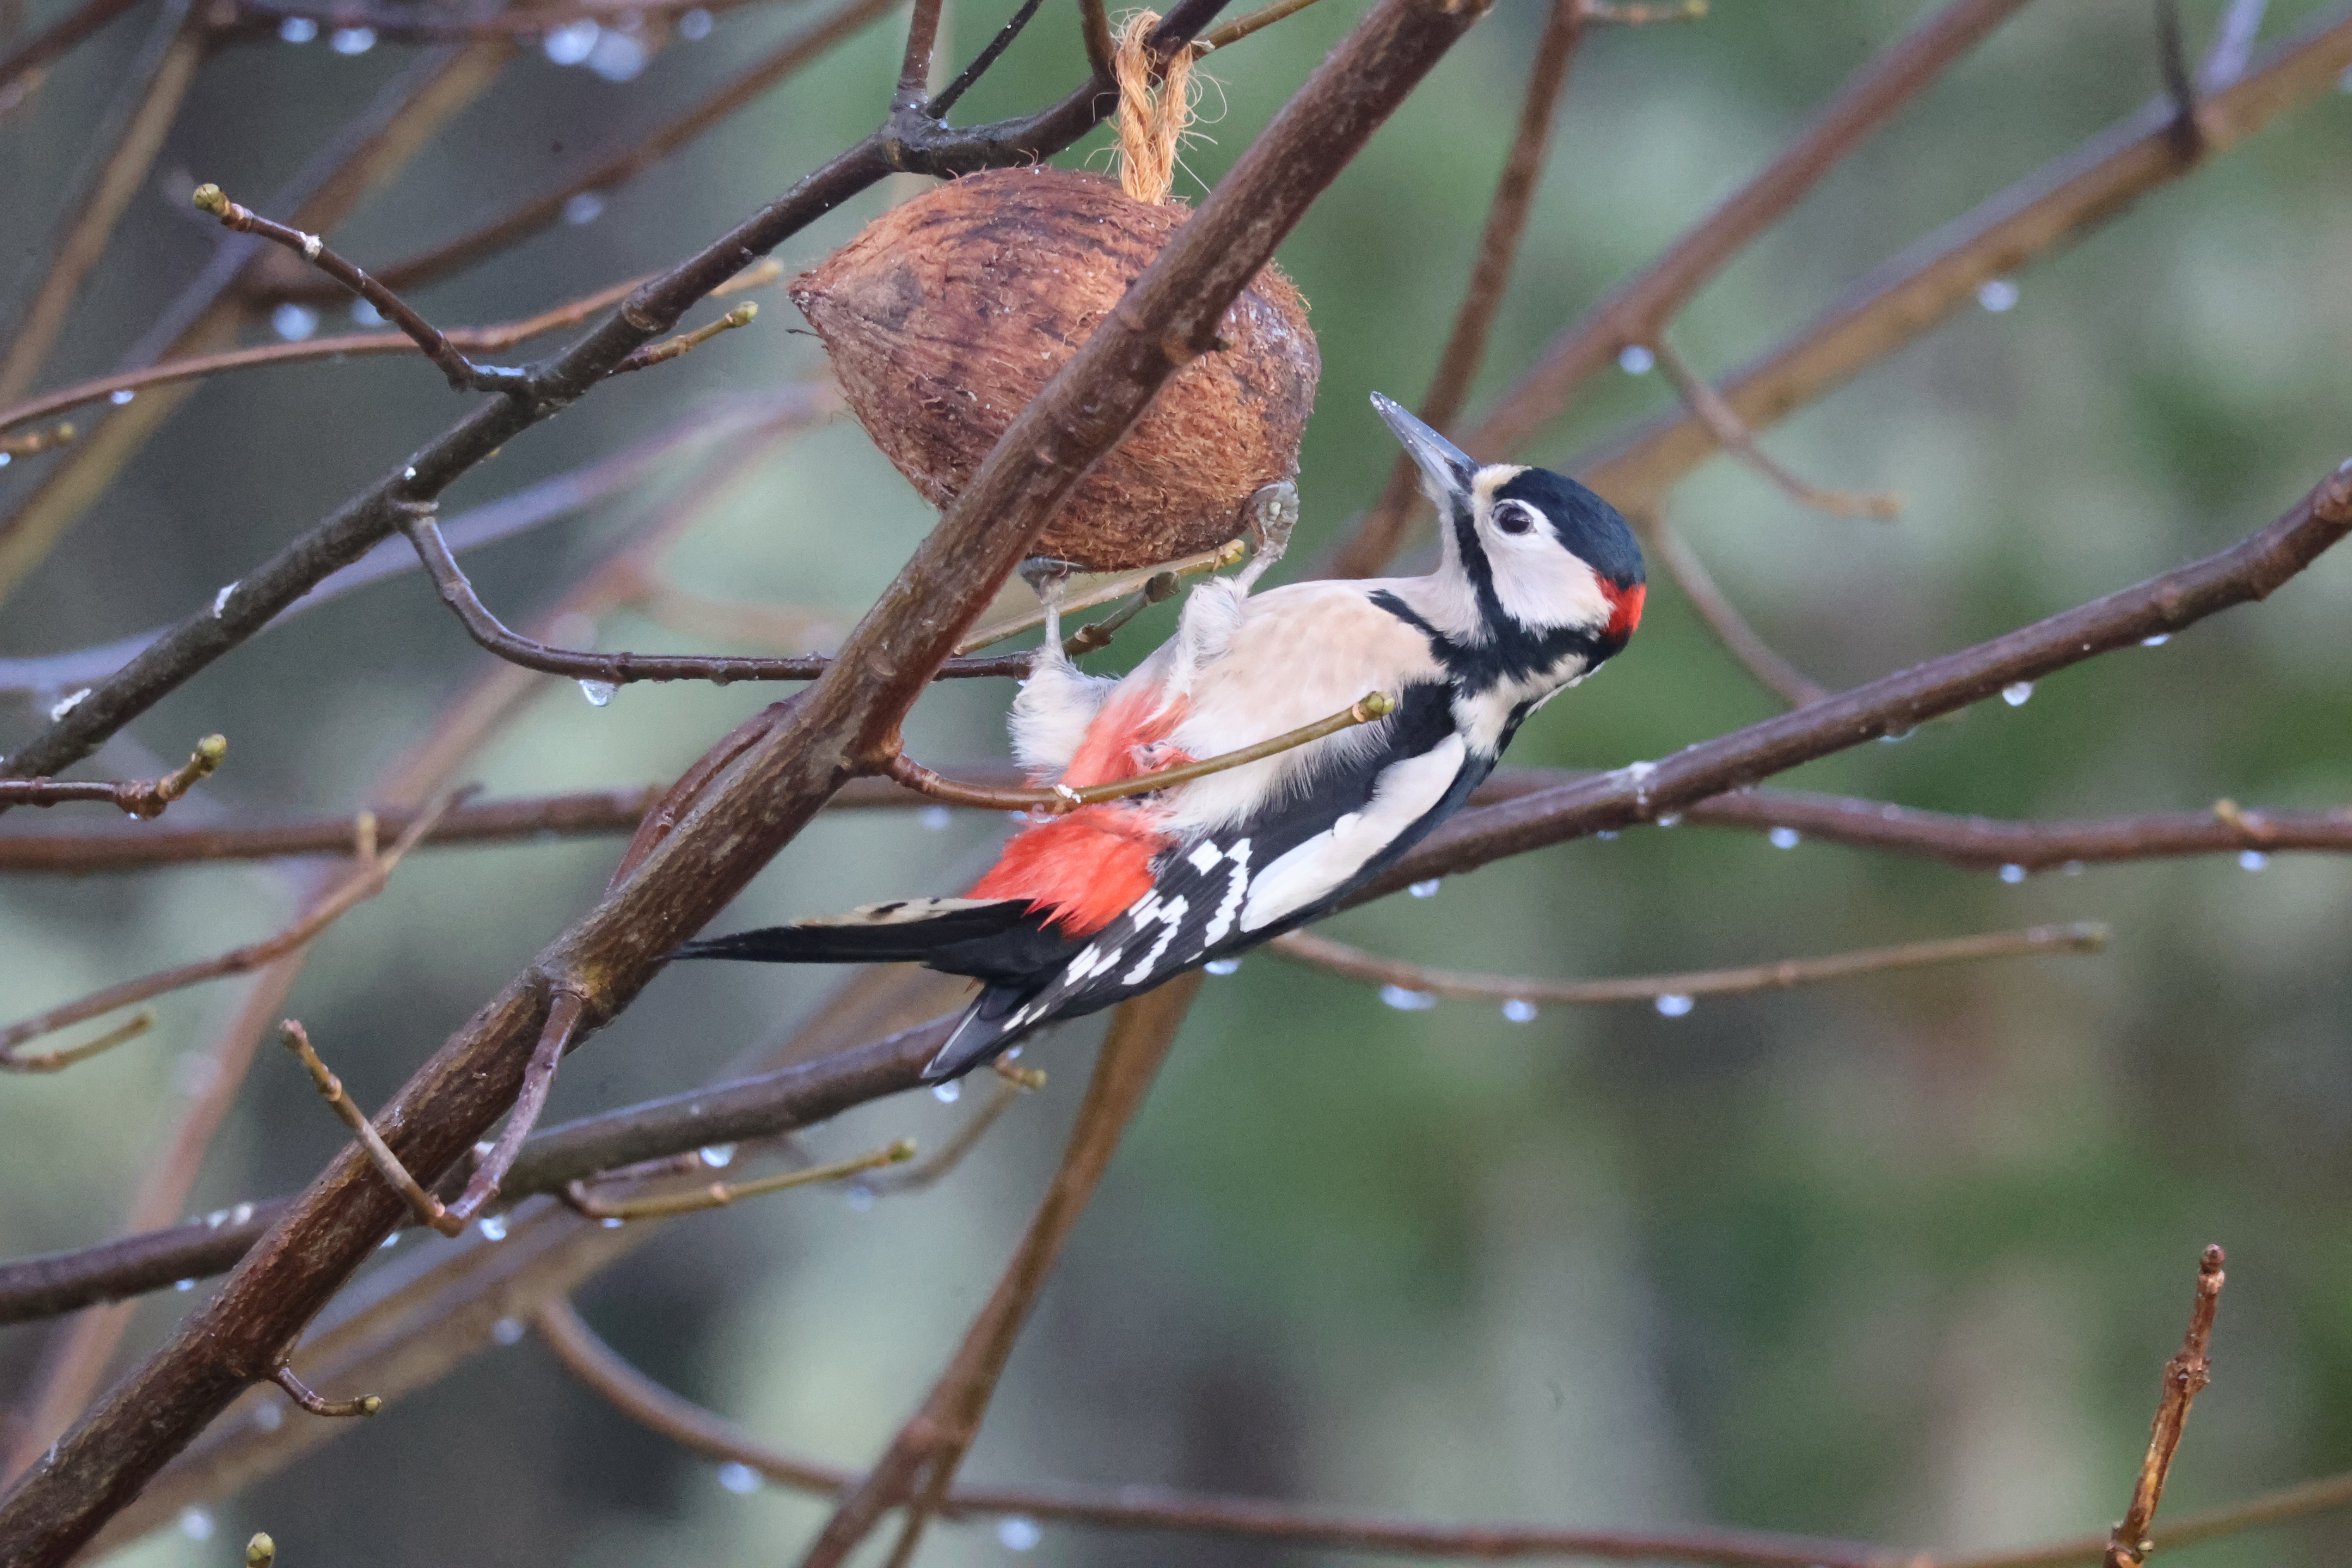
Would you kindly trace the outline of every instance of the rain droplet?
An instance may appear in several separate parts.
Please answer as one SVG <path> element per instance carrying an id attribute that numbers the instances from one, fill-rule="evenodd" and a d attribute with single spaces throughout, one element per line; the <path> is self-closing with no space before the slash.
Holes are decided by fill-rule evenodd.
<path id="1" fill-rule="evenodd" d="M 936 1085 L 933 1090 L 934 1098 L 941 1103 L 951 1104 L 960 1100 L 961 1091 L 961 1082 L 950 1080 Z"/>
<path id="2" fill-rule="evenodd" d="M 289 301 L 278 305 L 271 312 L 272 328 L 281 339 L 289 342 L 305 341 L 314 334 L 320 322 L 317 312 L 304 306 Z"/>
<path id="3" fill-rule="evenodd" d="M 1695 1005 L 1694 999 L 1689 995 L 1677 994 L 1667 994 L 1657 996 L 1654 1005 L 1657 1013 L 1666 1017 L 1681 1017 L 1691 1012 Z"/>
<path id="4" fill-rule="evenodd" d="M 1426 899 L 1435 896 L 1441 887 L 1441 879 L 1429 879 L 1410 884 L 1408 889 L 1411 896 L 1417 899 Z"/>
<path id="5" fill-rule="evenodd" d="M 2021 707 L 2030 700 L 2034 689 L 2032 681 L 2017 681 L 2004 688 L 2001 692 L 2002 699 L 2010 707 Z"/>
<path id="6" fill-rule="evenodd" d="M 509 1317 L 502 1317 L 495 1321 L 490 1331 L 490 1336 L 495 1343 L 500 1346 L 510 1346 L 519 1342 L 524 1336 L 524 1326 L 520 1320 Z"/>
<path id="7" fill-rule="evenodd" d="M 1898 743 L 1909 738 L 1913 731 L 1908 729 L 1891 731 L 1877 738 L 1881 743 Z"/>
<path id="8" fill-rule="evenodd" d="M 924 829 L 931 831 L 944 831 L 951 825 L 952 814 L 948 807 L 941 805 L 931 805 L 921 808 L 918 815 L 918 821 Z"/>
<path id="9" fill-rule="evenodd" d="M 2158 633 L 2142 639 L 2141 646 L 2145 647 L 2160 647 L 2170 640 L 2170 633 Z"/>
<path id="10" fill-rule="evenodd" d="M 1648 374 L 1655 365 L 1655 356 L 1649 348 L 1639 344 L 1631 344 L 1622 349 L 1617 359 L 1622 371 L 1629 374 L 1639 375 Z"/>
<path id="11" fill-rule="evenodd" d="M 227 1221 L 227 1210 L 215 1210 L 206 1215 L 204 1222 L 207 1228 L 217 1229 Z"/>
<path id="12" fill-rule="evenodd" d="M 611 702 L 617 689 L 616 685 L 610 682 L 583 679 L 577 682 L 584 698 L 592 707 L 603 708 Z"/>
<path id="13" fill-rule="evenodd" d="M 582 19 L 551 30 L 542 39 L 542 50 L 548 59 L 558 66 L 575 66 L 586 60 L 596 44 L 602 30 L 598 23 L 590 19 Z"/>
<path id="14" fill-rule="evenodd" d="M 0 451 L 0 468 L 4 468 L 14 462 L 14 458 L 13 454 Z"/>
<path id="15" fill-rule="evenodd" d="M 386 319 L 368 300 L 361 299 L 353 302 L 349 312 L 351 319 L 355 325 L 366 328 L 381 327 L 387 324 Z"/>
<path id="16" fill-rule="evenodd" d="M 234 1206 L 230 1215 L 231 1223 L 241 1226 L 249 1222 L 252 1218 L 255 1211 L 254 1205 L 249 1202 L 241 1202 Z"/>
<path id="17" fill-rule="evenodd" d="M 330 36 L 330 47 L 336 53 L 346 56 L 357 56 L 369 51 L 376 43 L 376 34 L 371 27 L 339 28 Z"/>
<path id="18" fill-rule="evenodd" d="M 1613 841 L 1619 837 L 1619 833 L 1615 830 L 1600 830 L 1593 836 L 1598 839 L 1604 841 Z"/>
<path id="19" fill-rule="evenodd" d="M 187 1508 L 179 1515 L 178 1525 L 184 1536 L 192 1541 L 202 1542 L 209 1539 L 214 1532 L 215 1525 L 211 1515 L 201 1508 Z"/>
<path id="20" fill-rule="evenodd" d="M 1211 961 L 1202 966 L 1208 974 L 1223 976 L 1234 974 L 1241 965 L 1241 961 L 1237 958 L 1224 958 Z"/>
<path id="21" fill-rule="evenodd" d="M 622 1227 L 625 1222 L 621 1218 L 614 1216 L 606 1216 L 600 1220 L 601 1228 L 611 1229 L 617 1229 Z"/>
<path id="22" fill-rule="evenodd" d="M 2263 870 L 2269 863 L 2269 857 L 2263 852 L 2253 849 L 2247 849 L 2238 858 L 2241 868 L 2250 872 Z"/>
<path id="23" fill-rule="evenodd" d="M 485 1239 L 495 1242 L 504 1239 L 508 1232 L 508 1222 L 503 1215 L 484 1216 L 478 1223 L 478 1229 Z"/>
<path id="24" fill-rule="evenodd" d="M 2084 863 L 2080 860 L 2069 860 L 2062 867 L 2062 874 L 2070 877 L 2078 877 L 2084 873 Z"/>
<path id="25" fill-rule="evenodd" d="M 565 203 L 562 211 L 563 221 L 568 225 L 580 226 L 593 222 L 601 216 L 605 207 L 604 198 L 593 190 L 573 194 Z"/>
<path id="26" fill-rule="evenodd" d="M 281 22 L 278 32 L 281 40 L 290 44 L 304 44 L 315 39 L 319 31 L 318 24 L 312 18 L 299 16 L 289 16 Z"/>
<path id="27" fill-rule="evenodd" d="M 1436 1005 L 1437 998 L 1433 993 L 1417 991 L 1395 984 L 1383 984 L 1378 994 L 1382 1003 L 1392 1008 L 1402 1011 L 1427 1011 Z"/>
<path id="28" fill-rule="evenodd" d="M 736 1153 L 736 1145 L 730 1142 L 707 1146 L 698 1151 L 698 1157 L 704 1165 L 712 1169 L 723 1169 L 730 1163 Z"/>
<path id="29" fill-rule="evenodd" d="M 254 1408 L 253 1424 L 258 1429 L 266 1433 L 277 1431 L 282 1424 L 284 1416 L 282 1408 L 275 1401 L 266 1401 Z"/>
<path id="30" fill-rule="evenodd" d="M 679 16 L 677 26 L 677 34 L 687 41 L 697 42 L 708 37 L 713 30 L 714 21 L 710 12 L 697 6 Z"/>
<path id="31" fill-rule="evenodd" d="M 596 42 L 587 59 L 588 68 L 600 79 L 617 83 L 630 81 L 642 73 L 649 58 L 649 52 L 642 39 L 620 32 L 607 31 Z"/>
<path id="32" fill-rule="evenodd" d="M 1000 1545 L 1012 1552 L 1025 1552 L 1034 1549 L 1042 1540 L 1042 1531 L 1035 1521 L 1024 1516 L 1010 1515 L 1000 1521 L 996 1532 Z"/>
<path id="33" fill-rule="evenodd" d="M 1668 813 L 1656 817 L 1654 825 L 1659 828 L 1669 829 L 1679 826 L 1683 819 L 1682 813 Z"/>
<path id="34" fill-rule="evenodd" d="M 2002 866 L 2000 870 L 2000 879 L 2006 884 L 2015 885 L 2021 883 L 2026 879 L 2027 874 L 2025 868 L 2019 864 L 2010 863 Z"/>
<path id="35" fill-rule="evenodd" d="M 1977 292 L 1978 302 L 1988 312 L 2002 314 L 2017 305 L 2020 295 L 2018 285 L 2008 279 L 1997 279 L 1989 280 L 1980 286 Z"/>
<path id="36" fill-rule="evenodd" d="M 761 1483 L 761 1479 L 757 1471 L 740 1462 L 730 1462 L 719 1466 L 716 1473 L 719 1483 L 727 1490 L 737 1495 L 746 1495 L 758 1490 Z"/>
<path id="37" fill-rule="evenodd" d="M 1774 847 L 1786 850 L 1797 847 L 1801 841 L 1801 836 L 1797 830 L 1785 826 L 1774 826 L 1768 835 L 1769 841 Z"/>
<path id="38" fill-rule="evenodd" d="M 63 698 L 50 706 L 47 711 L 49 720 L 54 722 L 62 720 L 89 695 L 89 688 L 83 688 Z"/>
<path id="39" fill-rule="evenodd" d="M 118 406 L 130 405 L 135 398 L 137 393 L 131 389 L 119 389 L 110 395 L 110 403 Z"/>
<path id="40" fill-rule="evenodd" d="M 845 1195 L 845 1204 L 853 1212 L 865 1213 L 874 1206 L 876 1195 L 871 1188 L 862 1184 L 856 1184 L 849 1187 Z"/>
<path id="41" fill-rule="evenodd" d="M 196 1282 L 194 1279 L 183 1279 L 175 1283 L 173 1288 L 175 1291 L 184 1292 L 193 1291 Z"/>
<path id="42" fill-rule="evenodd" d="M 1538 1009 L 1535 1004 L 1522 999 L 1514 998 L 1504 1001 L 1501 1007 L 1502 1016 L 1508 1021 L 1522 1024 L 1531 1022 L 1538 1016 Z"/>

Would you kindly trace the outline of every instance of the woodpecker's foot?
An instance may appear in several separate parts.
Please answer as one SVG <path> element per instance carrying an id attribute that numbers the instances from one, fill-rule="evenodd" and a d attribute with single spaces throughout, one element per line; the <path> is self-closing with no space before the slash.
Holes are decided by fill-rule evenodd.
<path id="1" fill-rule="evenodd" d="M 1246 591 L 1264 573 L 1280 561 L 1286 552 L 1301 511 L 1297 488 L 1292 480 L 1281 480 L 1260 488 L 1244 505 L 1245 525 L 1256 546 L 1252 560 L 1235 578 Z"/>

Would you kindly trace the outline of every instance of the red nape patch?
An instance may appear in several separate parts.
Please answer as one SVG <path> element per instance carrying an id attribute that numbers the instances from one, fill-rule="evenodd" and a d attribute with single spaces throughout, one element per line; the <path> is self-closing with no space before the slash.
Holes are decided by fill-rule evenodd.
<path id="1" fill-rule="evenodd" d="M 1627 588 L 1619 588 L 1603 579 L 1600 585 L 1612 610 L 1604 636 L 1613 641 L 1622 642 L 1630 637 L 1641 620 L 1646 594 L 1645 584 L 1635 584 Z"/>
<path id="2" fill-rule="evenodd" d="M 1164 741 L 1185 717 L 1189 705 L 1180 700 L 1158 713 L 1159 694 L 1150 688 L 1112 697 L 1097 712 L 1059 781 L 1076 789 L 1129 778 L 1142 772 L 1180 765 L 1192 759 L 1171 755 L 1147 769 L 1136 755 L 1139 750 Z"/>
<path id="3" fill-rule="evenodd" d="M 1152 888 L 1151 859 L 1171 838 L 1152 829 L 1142 814 L 1131 807 L 1107 805 L 1084 807 L 1067 816 L 1021 830 L 1006 846 L 997 863 L 966 895 L 977 899 L 1026 899 L 1033 909 L 1052 910 L 1050 922 L 1072 936 L 1086 936 L 1104 927 Z"/>

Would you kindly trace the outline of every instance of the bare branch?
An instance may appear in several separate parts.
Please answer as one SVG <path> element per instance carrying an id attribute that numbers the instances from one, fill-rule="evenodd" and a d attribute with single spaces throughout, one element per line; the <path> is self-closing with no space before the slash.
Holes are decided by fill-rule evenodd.
<path id="1" fill-rule="evenodd" d="M 642 681 L 705 680 L 722 685 L 740 681 L 812 680 L 823 675 L 833 660 L 825 656 L 772 658 L 702 656 L 643 655 L 626 651 L 601 654 L 554 647 L 510 630 L 484 605 L 442 537 L 429 503 L 408 503 L 401 524 L 440 595 L 475 641 L 484 648 L 521 668 L 613 687 Z M 938 679 L 1020 678 L 1028 672 L 1030 656 L 1026 653 L 987 659 L 956 659 L 941 665 Z"/>
<path id="2" fill-rule="evenodd" d="M 1831 692 L 1799 670 L 1759 635 L 1724 594 L 1678 530 L 1661 519 L 1654 519 L 1643 531 L 1650 554 L 1661 564 L 1716 639 L 1757 681 L 1792 708 L 1827 699 Z"/>
<path id="3" fill-rule="evenodd" d="M 912 1160 L 917 1151 L 913 1139 L 900 1139 L 881 1149 L 848 1158 L 781 1173 L 750 1181 L 715 1182 L 696 1189 L 606 1202 L 595 1198 L 585 1182 L 572 1182 L 562 1190 L 565 1200 L 574 1211 L 591 1219 L 630 1221 L 700 1212 L 730 1205 L 739 1199 L 835 1181 Z"/>
<path id="4" fill-rule="evenodd" d="M 406 334 L 446 376 L 454 390 L 488 392 L 527 391 L 530 378 L 524 371 L 477 364 L 394 292 L 325 245 L 320 237 L 264 218 L 227 198 L 217 184 L 202 184 L 193 192 L 192 203 L 236 232 L 256 235 L 293 251 L 366 302 Z"/>
<path id="5" fill-rule="evenodd" d="M 1041 789 L 1008 789 L 980 786 L 947 779 L 897 752 L 886 765 L 888 776 L 900 784 L 928 797 L 964 805 L 1062 815 L 1086 806 L 1152 793 L 1271 757 L 1386 716 L 1395 704 L 1386 694 L 1373 691 L 1341 712 L 1232 752 L 1107 783 L 1080 787 L 1061 784 Z"/>
<path id="6" fill-rule="evenodd" d="M 136 4 L 138 0 L 86 0 L 50 26 L 0 60 L 0 119 L 4 119 L 23 103 L 47 67 Z"/>
<path id="7" fill-rule="evenodd" d="M 2225 1282 L 2223 1249 L 2210 1245 L 2202 1253 L 2190 1321 L 2181 1348 L 2166 1365 L 2162 1392 L 2147 1450 L 2126 1517 L 2111 1531 L 2104 1568 L 2140 1568 L 2155 1545 L 2147 1536 L 2158 1507 L 2168 1471 L 2196 1396 L 2210 1380 L 2209 1349 L 2220 1293 Z"/>
<path id="8" fill-rule="evenodd" d="M 36 806 L 93 802 L 110 804 L 128 816 L 140 818 L 155 818 L 197 783 L 216 770 L 228 750 L 225 737 L 215 734 L 202 739 L 186 763 L 171 774 L 151 781 L 60 781 L 45 778 L 0 779 L 0 803 Z"/>
<path id="9" fill-rule="evenodd" d="M 176 359 L 85 381 L 0 410 L 0 430 L 131 393 L 251 368 L 423 352 L 417 342 L 404 331 L 342 334 L 292 342 L 264 344 Z M 574 327 L 614 305 L 649 279 L 642 277 L 610 286 L 516 323 L 447 329 L 443 335 L 448 343 L 463 351 L 497 352 L 551 331 Z M 771 258 L 711 291 L 714 298 L 772 282 L 782 275 L 782 265 Z M 67 424 L 49 437 L 0 437 L 0 447 L 16 454 L 73 439 L 74 426 Z"/>
<path id="10" fill-rule="evenodd" d="M 281 1365 L 273 1373 L 272 1379 L 302 1409 L 315 1415 L 332 1418 L 372 1416 L 381 1411 L 383 1402 L 379 1395 L 370 1394 L 344 1400 L 329 1400 L 314 1392 L 300 1381 L 288 1365 Z"/>
<path id="11" fill-rule="evenodd" d="M 17 1047 L 49 1032 L 199 983 L 257 969 L 308 944 L 349 910 L 381 892 L 402 858 L 430 828 L 438 812 L 422 814 L 389 851 L 372 859 L 331 895 L 314 904 L 294 922 L 268 939 L 206 959 L 118 984 L 0 1029 L 0 1072 L 47 1072 L 59 1070 L 90 1053 L 87 1047 L 40 1054 L 22 1054 Z"/>
<path id="12" fill-rule="evenodd" d="M 1308 931 L 1293 931 L 1269 943 L 1271 952 L 1341 976 L 1423 995 L 1581 1005 L 1640 1003 L 1790 988 L 1868 974 L 2009 957 L 2102 952 L 2111 933 L 2103 923 L 2077 923 L 1922 942 L 1740 967 L 1603 981 L 1565 982 L 1449 970 L 1380 957 Z"/>
<path id="13" fill-rule="evenodd" d="M 1022 1488 L 957 1485 L 940 1500 L 940 1516 L 955 1520 L 1003 1515 L 1117 1531 L 1142 1531 L 1277 1542 L 1306 1548 L 1424 1557 L 1517 1560 L 1570 1556 L 1724 1564 L 1730 1568 L 1896 1568 L 1894 1555 L 1857 1543 L 1740 1531 L 1601 1531 L 1509 1524 L 1446 1524 L 1345 1516 L 1266 1500 L 1178 1493 L 1144 1486 Z M 702 1458 L 744 1464 L 774 1483 L 810 1492 L 837 1493 L 856 1483 L 855 1473 L 769 1448 L 737 1426 L 657 1384 L 622 1358 L 585 1323 L 567 1300 L 550 1300 L 532 1321 L 565 1370 L 631 1419 Z"/>
<path id="14" fill-rule="evenodd" d="M 1890 492 L 1862 492 L 1824 489 L 1811 485 L 1766 455 L 1733 409 L 1705 378 L 1697 375 L 1661 332 L 1647 345 L 1689 409 L 1722 446 L 1799 504 L 1833 517 L 1891 520 L 1901 514 L 1902 500 Z"/>

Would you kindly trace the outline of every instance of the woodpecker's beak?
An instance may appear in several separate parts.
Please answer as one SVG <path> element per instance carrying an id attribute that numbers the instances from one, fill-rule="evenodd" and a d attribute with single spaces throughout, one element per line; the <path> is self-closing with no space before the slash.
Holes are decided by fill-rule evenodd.
<path id="1" fill-rule="evenodd" d="M 1372 393 L 1370 402 L 1420 469 L 1432 502 L 1443 506 L 1452 500 L 1468 496 L 1477 466 L 1472 458 L 1396 402 L 1378 393 Z"/>

